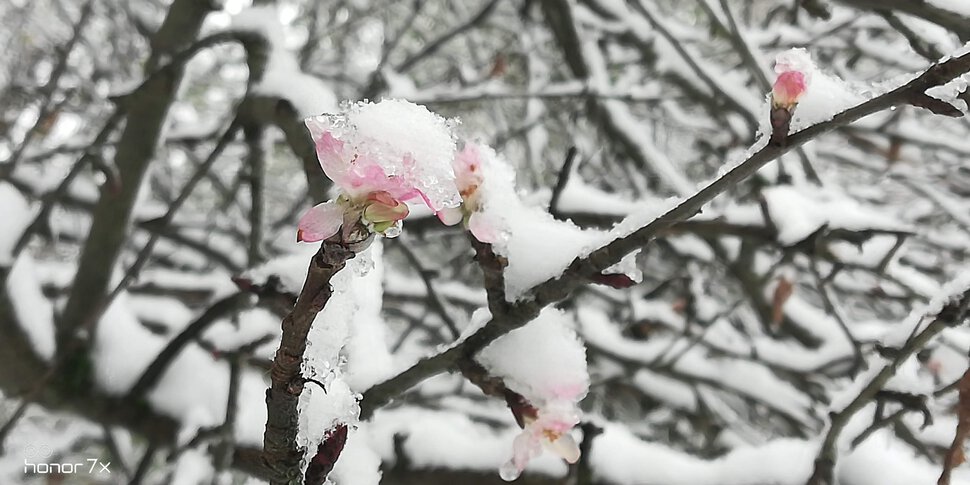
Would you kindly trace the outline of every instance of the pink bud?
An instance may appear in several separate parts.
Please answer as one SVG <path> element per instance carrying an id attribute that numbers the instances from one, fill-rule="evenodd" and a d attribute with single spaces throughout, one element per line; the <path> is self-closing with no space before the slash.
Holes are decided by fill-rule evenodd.
<path id="1" fill-rule="evenodd" d="M 796 105 L 801 97 L 805 93 L 807 86 L 807 82 L 804 73 L 797 71 L 787 71 L 780 73 L 773 86 L 772 95 L 772 103 L 774 108 L 779 108 L 790 109 Z"/>
<path id="2" fill-rule="evenodd" d="M 409 214 L 409 210 L 406 204 L 395 199 L 386 192 L 376 192 L 369 195 L 368 199 L 368 203 L 363 212 L 363 218 L 375 224 L 402 220 Z"/>

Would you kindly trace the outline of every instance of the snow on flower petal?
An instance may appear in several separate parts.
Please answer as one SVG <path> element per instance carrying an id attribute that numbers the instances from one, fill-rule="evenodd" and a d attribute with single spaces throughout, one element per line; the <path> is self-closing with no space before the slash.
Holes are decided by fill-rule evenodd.
<path id="1" fill-rule="evenodd" d="M 780 74 L 790 71 L 797 71 L 805 73 L 809 78 L 805 81 L 810 81 L 811 74 L 815 69 L 815 64 L 807 50 L 803 48 L 793 48 L 778 54 L 775 59 L 774 70 L 776 74 Z"/>
<path id="2" fill-rule="evenodd" d="M 315 142 L 318 156 L 326 174 L 351 197 L 362 196 L 371 191 L 385 191 L 402 201 L 413 199 L 421 195 L 432 210 L 437 211 L 449 207 L 456 207 L 461 200 L 454 182 L 455 177 L 451 165 L 456 149 L 452 123 L 420 106 L 406 101 L 389 99 L 374 103 L 358 103 L 345 105 L 341 113 L 334 115 L 320 115 L 306 119 L 306 124 Z"/>
<path id="3" fill-rule="evenodd" d="M 343 211 L 344 232 L 349 233 L 358 228 L 392 237 L 400 232 L 400 221 L 410 213 L 405 201 L 420 199 L 437 214 L 459 206 L 461 197 L 455 184 L 455 175 L 451 165 L 456 149 L 452 128 L 454 124 L 420 106 L 402 100 L 384 100 L 377 103 L 346 104 L 338 114 L 326 114 L 307 118 L 305 123 L 314 141 L 317 155 L 323 171 L 335 184 L 339 193 L 335 206 Z M 302 241 L 319 241 L 317 232 L 335 231 L 334 227 L 318 220 L 314 213 L 308 213 L 298 236 Z M 320 231 L 314 224 L 323 224 L 324 231 Z"/>
<path id="4" fill-rule="evenodd" d="M 334 201 L 329 201 L 317 205 L 308 210 L 300 219 L 298 223 L 297 240 L 303 242 L 316 242 L 329 238 L 338 232 L 343 222 L 343 216 L 344 210 L 339 204 Z"/>
<path id="5" fill-rule="evenodd" d="M 453 166 L 456 177 L 456 183 L 463 199 L 461 209 L 466 227 L 476 239 L 484 243 L 494 244 L 503 242 L 506 230 L 503 220 L 493 214 L 488 214 L 488 200 L 499 200 L 515 191 L 514 182 L 514 174 L 504 162 L 497 158 L 496 154 L 489 147 L 470 142 L 455 157 Z M 491 212 L 507 212 L 507 207 L 494 207 Z"/>

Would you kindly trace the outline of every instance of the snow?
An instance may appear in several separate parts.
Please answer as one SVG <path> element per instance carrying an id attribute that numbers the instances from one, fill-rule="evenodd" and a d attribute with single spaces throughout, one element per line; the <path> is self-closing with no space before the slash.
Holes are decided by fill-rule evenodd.
<path id="1" fill-rule="evenodd" d="M 174 473 L 170 480 L 173 485 L 199 485 L 208 483 L 214 472 L 214 468 L 211 459 L 205 450 L 197 449 L 188 449 L 181 453 L 176 462 Z"/>
<path id="2" fill-rule="evenodd" d="M 705 347 L 696 345 L 686 348 L 687 339 L 675 341 L 673 346 L 670 340 L 658 338 L 641 341 L 628 339 L 621 335 L 619 329 L 602 311 L 589 307 L 579 308 L 577 316 L 580 323 L 580 333 L 590 349 L 641 365 L 655 371 L 667 369 L 671 376 L 718 389 L 731 393 L 756 399 L 782 414 L 807 425 L 814 424 L 815 420 L 810 413 L 811 402 L 807 396 L 787 382 L 774 375 L 769 369 L 755 362 L 740 359 L 722 358 L 705 351 Z"/>
<path id="3" fill-rule="evenodd" d="M 964 0 L 927 0 L 926 3 L 945 9 L 966 17 L 970 17 L 970 5 Z"/>
<path id="4" fill-rule="evenodd" d="M 689 386 L 678 380 L 644 369 L 637 371 L 633 378 L 633 384 L 643 392 L 660 400 L 670 407 L 690 411 L 696 411 L 698 404 L 697 395 Z"/>
<path id="5" fill-rule="evenodd" d="M 501 337 L 480 352 L 476 358 L 493 376 L 502 378 L 508 388 L 522 395 L 539 408 L 545 403 L 563 399 L 579 402 L 586 394 L 589 386 L 585 349 L 572 328 L 572 319 L 562 310 L 546 307 L 535 320 Z"/>
<path id="6" fill-rule="evenodd" d="M 21 254 L 12 266 L 5 282 L 6 292 L 12 306 L 18 322 L 29 340 L 35 352 L 41 357 L 49 361 L 53 358 L 55 350 L 54 308 L 50 301 L 44 296 L 37 277 L 37 270 L 35 262 L 29 254 Z"/>
<path id="7" fill-rule="evenodd" d="M 344 350 L 347 357 L 345 378 L 352 389 L 361 392 L 375 384 L 392 376 L 395 370 L 390 352 L 387 346 L 386 325 L 381 315 L 381 305 L 374 303 L 383 301 L 383 278 L 384 272 L 383 253 L 381 241 L 376 241 L 369 249 L 369 257 L 374 261 L 374 267 L 361 277 L 356 277 L 353 282 L 357 308 L 350 325 L 350 335 Z"/>
<path id="8" fill-rule="evenodd" d="M 752 483 L 770 483 L 780 485 L 803 485 L 810 474 L 817 451 L 817 443 L 805 440 L 777 439 L 758 445 L 737 446 L 722 457 L 711 459 L 699 458 L 658 443 L 641 440 L 622 424 L 595 420 L 604 430 L 593 442 L 590 460 L 595 480 L 624 485 L 655 483 L 678 485 L 746 485 Z M 395 454 L 394 436 L 403 437 L 403 450 L 411 466 L 417 469 L 453 469 L 490 471 L 502 460 L 514 429 L 497 431 L 484 424 L 474 422 L 466 415 L 450 411 L 435 411 L 407 407 L 379 411 L 370 423 L 362 427 L 370 436 L 373 449 L 389 464 L 401 458 Z M 939 467 L 912 456 L 911 449 L 880 430 L 855 450 L 847 452 L 840 460 L 837 471 L 838 480 L 846 485 L 931 483 L 939 474 Z M 527 472 L 562 478 L 566 471 L 564 464 L 548 453 L 530 462 Z M 958 471 L 953 484 L 970 484 L 966 473 Z"/>
<path id="9" fill-rule="evenodd" d="M 126 292 L 117 296 L 103 314 L 97 328 L 94 345 L 95 376 L 102 388 L 110 393 L 119 394 L 126 392 L 135 382 L 149 365 L 153 357 L 164 348 L 165 340 L 151 333 L 140 324 L 128 305 L 128 296 Z"/>
<path id="10" fill-rule="evenodd" d="M 335 483 L 342 483 L 358 485 L 376 485 L 380 482 L 381 474 L 381 457 L 371 447 L 370 438 L 364 429 L 356 429 L 350 431 L 344 448 L 330 476 Z"/>
<path id="11" fill-rule="evenodd" d="M 588 213 L 618 216 L 625 216 L 639 207 L 638 203 L 614 193 L 607 192 L 592 186 L 583 181 L 579 174 L 573 174 L 569 178 L 565 187 L 562 191 L 556 209 L 566 213 Z"/>
<path id="12" fill-rule="evenodd" d="M 970 273 L 964 266 L 963 271 L 956 272 L 958 276 L 945 284 L 927 303 L 915 306 L 902 324 L 888 331 L 882 340 L 883 344 L 890 347 L 899 347 L 910 337 L 941 311 L 943 307 L 952 300 L 970 289 Z"/>
<path id="13" fill-rule="evenodd" d="M 347 266 L 332 278 L 333 293 L 324 309 L 318 314 L 310 330 L 303 366 L 303 375 L 326 384 L 326 392 L 309 382 L 299 398 L 300 424 L 298 440 L 302 446 L 306 446 L 309 456 L 315 454 L 317 446 L 334 425 L 341 423 L 353 426 L 357 424 L 359 392 L 392 375 L 395 369 L 385 342 L 385 325 L 380 315 L 381 305 L 377 304 L 382 298 L 383 253 L 380 241 L 376 241 L 366 251 L 348 262 Z M 363 455 L 364 466 L 370 460 Z"/>
<path id="14" fill-rule="evenodd" d="M 960 265 L 970 241 L 965 160 L 970 152 L 964 125 L 931 117 L 925 110 L 902 108 L 874 116 L 804 146 L 825 181 L 824 187 L 807 186 L 794 158 L 781 160 L 711 203 L 694 219 L 778 230 L 777 242 L 742 236 L 671 235 L 606 271 L 648 272 L 645 285 L 625 291 L 594 288 L 496 341 L 476 357 L 488 370 L 534 402 L 581 399 L 595 380 L 584 418 L 605 427 L 588 458 L 597 482 L 701 485 L 802 484 L 810 472 L 826 412 L 848 403 L 884 364 L 872 345 L 897 346 L 930 322 L 948 298 L 970 285 Z M 702 174 L 725 173 L 768 142 L 763 135 L 745 149 L 754 133 L 748 115 L 766 123 L 765 100 L 747 67 L 703 11 L 647 4 L 658 24 L 683 42 L 671 44 L 627 1 L 571 3 L 589 79 L 557 81 L 562 67 L 550 61 L 547 28 L 528 26 L 525 58 L 512 57 L 510 76 L 481 79 L 493 43 L 486 34 L 469 43 L 486 56 L 462 57 L 466 42 L 451 42 L 437 55 L 465 61 L 456 80 L 438 60 L 413 73 L 396 73 L 390 65 L 425 36 L 421 15 L 383 68 L 392 93 L 448 102 L 448 113 L 500 140 L 518 173 L 493 152 L 481 208 L 502 235 L 494 249 L 509 259 L 504 278 L 508 299 L 523 300 L 535 285 L 559 276 L 576 259 L 641 227 L 683 200 L 664 195 L 690 196 Z M 374 483 L 399 460 L 417 468 L 471 469 L 494 475 L 519 431 L 502 399 L 485 398 L 458 374 L 439 375 L 363 424 L 356 421 L 358 394 L 433 351 L 445 331 L 405 321 L 426 318 L 425 284 L 384 260 L 379 240 L 333 279 L 334 297 L 314 323 L 304 371 L 328 389 L 309 382 L 301 402 L 300 440 L 309 449 L 338 422 L 350 426 L 349 441 L 331 479 L 338 483 Z M 803 44 L 811 50 L 782 52 L 781 63 L 808 72 L 812 82 L 794 113 L 793 130 L 808 126 L 913 77 L 903 72 L 925 64 L 880 17 L 833 3 L 830 22 L 802 15 L 793 23 L 780 18 L 740 26 L 754 52 Z M 28 153 L 11 185 L 0 181 L 0 267 L 9 271 L 5 291 L 33 349 L 48 360 L 54 353 L 54 314 L 67 292 L 89 218 L 78 213 L 99 196 L 95 177 L 83 172 L 54 216 L 52 238 L 40 238 L 16 258 L 9 251 L 32 214 L 31 198 L 50 190 L 75 160 L 75 148 L 47 161 Z M 92 356 L 98 392 L 123 395 L 165 345 L 212 302 L 237 291 L 226 270 L 209 270 L 208 258 L 163 241 L 157 254 L 179 271 L 152 262 L 131 294 L 122 294 L 99 324 Z M 383 42 L 398 34 L 378 20 L 355 18 L 368 7 L 359 0 L 346 8 L 318 11 L 326 31 L 317 58 L 325 63 L 348 57 L 355 66 L 314 65 L 340 83 L 320 80 L 301 70 L 296 53 L 310 23 L 296 5 L 245 9 L 224 27 L 261 32 L 270 42 L 267 71 L 252 90 L 291 101 L 303 116 L 337 111 L 334 86 L 350 97 L 368 62 L 376 67 Z M 405 101 L 349 104 L 343 115 L 314 119 L 346 134 L 351 145 L 386 161 L 389 174 L 404 173 L 407 158 L 429 167 L 420 186 L 439 207 L 457 202 L 447 185 L 455 146 L 454 123 Z M 192 342 L 145 397 L 149 408 L 178 420 L 179 443 L 224 419 L 228 376 L 227 362 Z M 877 432 L 855 450 L 843 445 L 872 422 L 873 404 L 856 414 L 840 440 L 837 480 L 842 485 L 933 483 L 940 466 L 923 459 L 891 432 Z M 435 285 L 469 336 L 487 322 L 486 299 L 469 249 L 456 230 L 410 241 L 446 259 Z M 965 326 L 947 329 L 927 347 L 931 360 L 906 359 L 885 388 L 927 395 L 965 372 L 970 333 Z M 171 113 L 181 135 L 215 125 L 198 102 L 227 107 L 246 70 L 235 58 L 188 75 L 213 75 Z M 223 351 L 268 336 L 255 358 L 269 358 L 279 341 L 279 317 L 259 307 L 213 323 L 200 338 Z M 243 263 L 247 184 L 243 173 L 241 199 L 225 217 L 177 218 L 184 233 Z M 609 230 L 586 230 L 547 214 L 548 192 L 530 195 L 518 189 L 547 185 L 566 142 L 590 157 L 570 177 L 555 209 L 625 220 Z M 260 446 L 265 420 L 266 371 L 248 368 L 243 373 L 236 437 L 242 446 Z M 848 265 L 828 282 L 835 293 L 835 315 L 825 310 L 806 268 L 816 256 L 793 246 L 820 229 L 872 232 L 866 242 L 829 242 L 818 262 L 821 274 Z M 299 293 L 314 246 L 268 245 L 270 261 L 245 273 L 258 284 L 278 276 L 287 292 Z M 928 447 L 947 446 L 956 424 L 953 392 L 927 400 L 938 424 L 920 433 L 918 414 L 903 420 Z M 784 327 L 766 327 L 748 300 L 769 297 L 781 273 L 799 285 L 784 307 Z M 612 160 L 595 118 L 566 114 L 591 102 L 642 165 L 623 172 L 627 160 Z M 201 449 L 183 454 L 168 479 L 181 483 L 208 483 L 213 465 Z M 957 35 L 910 15 L 899 16 L 919 37 L 945 52 L 956 48 Z M 162 170 L 143 194 L 136 220 L 162 214 L 169 175 Z M 846 331 L 861 342 L 868 370 L 851 379 L 842 373 L 854 350 Z M 285 202 L 272 192 L 306 186 L 292 181 L 267 186 L 267 222 L 276 220 Z M 7 440 L 14 451 L 33 438 L 39 405 Z M 568 469 L 552 455 L 543 455 L 528 471 L 564 478 Z M 270 150 L 268 176 L 293 176 L 290 158 Z M 968 85 L 966 77 L 927 92 L 965 108 L 954 96 Z M 720 431 L 708 441 L 685 414 L 707 415 Z M 97 440 L 102 430 L 51 426 L 56 435 Z M 615 384 L 648 398 L 643 410 L 612 394 Z M 751 272 L 761 291 L 739 286 L 727 263 Z M 964 0 L 926 0 L 927 4 L 970 15 Z M 19 483 L 24 477 L 6 472 L 17 463 L 0 456 L 0 482 Z M 884 260 L 899 238 L 882 232 L 911 232 L 892 260 Z M 795 185 L 773 186 L 783 160 Z M 347 53 L 323 46 L 344 35 L 348 36 Z M 168 167 L 187 168 L 170 142 Z M 13 127 L 14 140 L 32 116 L 28 112 Z M 17 398 L 8 394 L 0 407 L 4 418 Z M 970 473 L 959 469 L 953 483 L 967 484 Z M 882 155 L 902 143 L 898 162 Z M 652 328 L 648 335 L 628 331 L 639 323 Z M 845 143 L 872 139 L 873 150 Z M 138 229 L 131 241 L 136 249 L 146 236 Z M 237 85 L 220 89 L 218 76 Z M 682 451 L 701 448 L 705 458 Z M 384 307 L 404 315 L 382 316 Z M 808 439 L 776 439 L 796 433 Z M 249 0 L 232 1 L 236 11 Z M 753 248 L 753 260 L 739 258 Z M 75 418 L 48 418 L 74 424 Z"/>
<path id="15" fill-rule="evenodd" d="M 921 375 L 922 365 L 915 359 L 906 359 L 882 389 L 901 392 L 911 394 L 928 396 L 932 394 L 935 388 L 931 379 L 925 379 L 926 375 Z"/>
<path id="16" fill-rule="evenodd" d="M 0 229 L 0 267 L 12 264 L 13 257 L 12 252 L 18 240 L 33 218 L 31 207 L 26 198 L 12 185 L 6 182 L 0 181 L 0 207 L 3 213 L 2 220 L 3 225 Z"/>
<path id="17" fill-rule="evenodd" d="M 270 46 L 268 60 L 262 77 L 254 87 L 254 92 L 285 99 L 291 102 L 301 117 L 335 110 L 337 106 L 336 97 L 330 87 L 320 79 L 302 71 L 295 53 L 286 46 L 286 33 L 276 6 L 265 5 L 247 8 L 232 17 L 231 28 L 241 30 L 252 31 L 263 34 Z"/>
<path id="18" fill-rule="evenodd" d="M 958 109 L 965 115 L 970 113 L 970 107 L 965 100 L 959 97 L 959 96 L 967 91 L 968 87 L 968 80 L 970 80 L 970 75 L 964 74 L 943 85 L 930 88 L 925 93 L 930 96 L 944 101 L 952 105 Z"/>
<path id="19" fill-rule="evenodd" d="M 717 459 L 703 460 L 668 448 L 660 444 L 641 441 L 624 428 L 616 425 L 607 425 L 604 433 L 598 437 L 592 450 L 594 472 L 597 477 L 619 484 L 660 483 L 675 485 L 741 485 L 753 483 L 770 483 L 780 485 L 803 485 L 811 473 L 817 445 L 806 441 L 786 439 L 775 440 L 759 446 L 737 448 Z M 897 440 L 891 440 L 885 431 L 879 431 L 861 445 L 841 458 L 837 470 L 837 481 L 847 485 L 932 483 L 939 475 L 939 466 L 912 457 L 912 449 Z M 955 477 L 954 483 L 968 483 L 966 475 Z"/>
<path id="20" fill-rule="evenodd" d="M 513 439 L 519 431 L 510 414 L 506 414 L 509 427 L 500 431 L 480 422 L 473 421 L 467 414 L 450 411 L 439 412 L 410 407 L 396 409 L 379 410 L 365 428 L 369 433 L 374 450 L 378 452 L 386 463 L 394 463 L 396 459 L 394 447 L 395 436 L 403 436 L 403 449 L 411 466 L 420 469 L 444 468 L 449 469 L 476 470 L 491 473 L 506 459 Z M 564 476 L 566 469 L 565 463 L 554 455 L 546 453 L 530 461 L 526 471 L 556 476 Z"/>
<path id="21" fill-rule="evenodd" d="M 296 296 L 301 290 L 306 277 L 311 257 L 320 249 L 318 245 L 303 244 L 299 245 L 294 244 L 285 248 L 287 252 L 245 272 L 242 276 L 249 279 L 255 283 L 264 284 L 272 277 L 278 278 L 282 289 Z"/>
<path id="22" fill-rule="evenodd" d="M 479 155 L 482 162 L 483 182 L 479 188 L 480 210 L 494 231 L 503 234 L 493 245 L 495 251 L 509 259 L 504 273 L 506 297 L 510 302 L 522 298 L 533 286 L 561 275 L 564 269 L 577 257 L 581 257 L 596 249 L 609 240 L 611 232 L 580 228 L 570 221 L 558 221 L 542 206 L 528 203 L 520 197 L 515 187 L 515 176 L 509 164 L 488 147 L 479 147 Z"/>
<path id="23" fill-rule="evenodd" d="M 210 344 L 216 349 L 223 352 L 232 351 L 267 337 L 275 344 L 273 348 L 277 348 L 280 334 L 280 318 L 263 308 L 254 308 L 250 310 L 239 312 L 233 320 L 220 320 L 210 325 L 202 335 L 201 339 Z M 272 360 L 273 354 L 269 354 L 265 356 Z M 255 295 L 251 298 L 255 301 Z"/>
<path id="24" fill-rule="evenodd" d="M 150 295 L 129 295 L 129 306 L 139 320 L 164 325 L 169 332 L 177 332 L 183 328 L 192 320 L 193 312 L 183 303 L 172 298 Z"/>
<path id="25" fill-rule="evenodd" d="M 793 294 L 785 303 L 783 311 L 789 322 L 821 341 L 817 348 L 807 349 L 791 342 L 781 341 L 768 337 L 756 337 L 754 342 L 757 356 L 780 367 L 802 372 L 811 372 L 843 359 L 852 358 L 852 343 L 847 339 L 838 322 L 835 318 L 819 308 L 811 304 L 798 294 Z M 765 292 L 766 301 L 770 301 L 769 291 Z M 847 322 L 848 328 L 855 328 L 852 322 Z"/>
<path id="26" fill-rule="evenodd" d="M 893 231 L 907 231 L 909 227 L 873 208 L 866 207 L 854 200 L 836 191 L 804 186 L 774 186 L 763 191 L 764 196 L 772 222 L 778 230 L 778 241 L 785 245 L 792 245 L 803 240 L 824 225 L 831 229 L 844 229 L 858 231 L 870 229 Z"/>
<path id="27" fill-rule="evenodd" d="M 181 421 L 179 436 L 181 443 L 191 439 L 200 428 L 221 425 L 224 419 L 227 401 L 229 373 L 228 364 L 214 357 L 197 345 L 188 345 L 171 363 L 155 387 L 149 391 L 147 397 L 153 408 Z M 94 374 L 99 386 L 110 394 L 119 395 L 127 392 L 173 336 L 163 337 L 153 334 L 138 321 L 130 306 L 128 293 L 122 293 L 113 301 L 100 320 L 94 343 Z M 244 371 L 240 380 L 240 394 L 236 435 L 237 441 L 248 445 L 261 443 L 266 414 L 263 396 L 267 384 L 260 372 Z"/>

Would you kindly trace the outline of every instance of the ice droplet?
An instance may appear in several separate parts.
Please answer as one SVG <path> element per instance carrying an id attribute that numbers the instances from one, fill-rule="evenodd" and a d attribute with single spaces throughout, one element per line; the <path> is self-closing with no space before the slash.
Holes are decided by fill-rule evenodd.
<path id="1" fill-rule="evenodd" d="M 393 238 L 397 237 L 401 234 L 402 230 L 402 226 L 401 221 L 396 221 L 394 225 L 391 226 L 384 230 L 383 235 L 387 238 Z"/>
<path id="2" fill-rule="evenodd" d="M 514 481 L 519 477 L 521 473 L 510 460 L 502 465 L 499 471 L 500 476 L 503 480 L 508 481 Z"/>

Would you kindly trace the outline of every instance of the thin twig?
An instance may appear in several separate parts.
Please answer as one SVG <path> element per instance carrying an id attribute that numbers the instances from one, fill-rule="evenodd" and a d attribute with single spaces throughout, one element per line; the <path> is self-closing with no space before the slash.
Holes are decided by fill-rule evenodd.
<path id="1" fill-rule="evenodd" d="M 562 215 L 559 210 L 559 204 L 562 194 L 566 187 L 572 174 L 574 165 L 578 154 L 578 151 L 575 146 L 571 146 L 567 151 L 563 165 L 559 172 L 556 185 L 553 190 L 549 206 L 549 212 L 556 218 L 560 220 Z"/>
<path id="2" fill-rule="evenodd" d="M 834 481 L 834 468 L 837 460 L 836 447 L 838 438 L 852 417 L 874 399 L 879 391 L 909 357 L 925 347 L 930 340 L 948 327 L 959 324 L 967 318 L 970 305 L 970 291 L 965 291 L 941 309 L 932 322 L 908 339 L 902 347 L 895 351 L 892 360 L 881 368 L 853 399 L 841 410 L 832 414 L 829 428 L 824 437 L 814 464 L 814 470 L 806 485 L 833 485 Z M 920 325 L 916 325 L 915 331 Z"/>
<path id="3" fill-rule="evenodd" d="M 427 295 L 427 300 L 434 311 L 438 314 L 446 328 L 449 330 L 453 339 L 457 339 L 461 334 L 455 319 L 451 314 L 446 305 L 444 299 L 436 289 L 434 285 L 434 281 L 430 270 L 426 269 L 409 245 L 406 238 L 396 242 L 396 247 L 400 250 L 411 265 L 417 272 L 424 284 Z"/>

